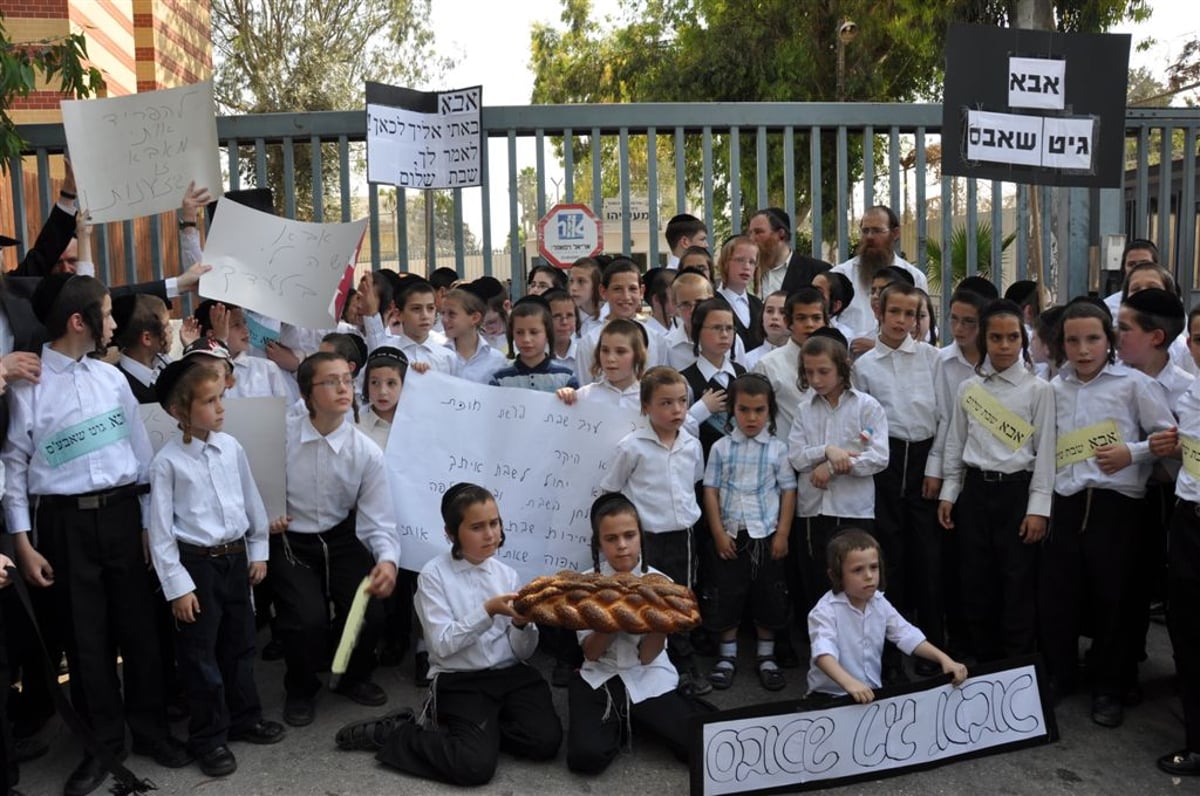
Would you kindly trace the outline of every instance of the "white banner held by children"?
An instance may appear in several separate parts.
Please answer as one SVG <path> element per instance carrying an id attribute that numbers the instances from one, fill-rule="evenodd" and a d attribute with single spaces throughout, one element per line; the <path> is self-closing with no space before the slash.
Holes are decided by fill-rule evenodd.
<path id="1" fill-rule="evenodd" d="M 276 397 L 224 399 L 224 431 L 237 439 L 245 450 L 252 474 L 265 504 L 269 519 L 286 515 L 285 444 L 285 399 Z M 177 422 L 158 404 L 142 404 L 139 409 L 155 452 L 170 439 L 180 434 Z"/>
<path id="2" fill-rule="evenodd" d="M 61 109 L 71 163 L 77 181 L 79 206 L 89 211 L 95 223 L 119 221 L 178 209 L 189 182 L 208 189 L 215 197 L 221 194 L 222 184 L 211 81 L 181 87 L 114 98 L 61 101 Z"/>
<path id="3" fill-rule="evenodd" d="M 1042 702 L 1035 656 L 980 667 L 959 688 L 948 684 L 948 675 L 939 684 L 923 683 L 876 691 L 875 701 L 861 706 L 845 696 L 829 707 L 808 710 L 794 701 L 760 705 L 708 714 L 695 718 L 691 762 L 691 790 L 692 796 L 824 788 L 926 768 L 960 758 L 1055 741 L 1058 733 L 1052 709 Z"/>
<path id="4" fill-rule="evenodd" d="M 259 211 L 233 201 L 221 200 L 204 248 L 203 261 L 213 266 L 213 270 L 202 277 L 199 288 L 201 296 L 250 309 L 269 317 L 301 327 L 320 329 L 336 326 L 329 309 L 348 264 L 352 262 L 366 227 L 366 219 L 345 223 L 318 224 L 287 219 Z"/>
<path id="5" fill-rule="evenodd" d="M 385 457 L 396 508 L 401 547 L 401 567 L 418 571 L 428 560 L 449 549 L 440 512 L 442 496 L 450 486 L 463 481 L 482 485 L 495 495 L 507 538 L 496 556 L 518 572 L 523 581 L 564 569 L 591 570 L 589 509 L 618 441 L 638 424 L 635 413 L 610 407 L 583 404 L 567 407 L 553 394 L 513 388 L 488 387 L 437 373 L 416 374 L 410 370 L 397 408 Z"/>
<path id="6" fill-rule="evenodd" d="M 368 82 L 366 88 L 368 181 L 418 189 L 440 189 L 482 185 L 482 151 L 483 143 L 481 123 L 482 91 L 481 86 L 437 92 L 425 92 Z"/>

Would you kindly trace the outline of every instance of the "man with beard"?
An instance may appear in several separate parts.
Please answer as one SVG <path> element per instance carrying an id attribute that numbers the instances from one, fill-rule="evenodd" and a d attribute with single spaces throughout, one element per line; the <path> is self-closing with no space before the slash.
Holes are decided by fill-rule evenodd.
<path id="1" fill-rule="evenodd" d="M 790 295 L 800 288 L 811 286 L 813 277 L 832 268 L 829 263 L 792 251 L 790 244 L 791 238 L 790 216 L 783 210 L 774 206 L 758 211 L 751 218 L 746 234 L 759 247 L 759 277 L 756 281 L 757 295 L 764 298 L 779 289 Z"/>
<path id="2" fill-rule="evenodd" d="M 928 291 L 926 276 L 920 271 L 895 253 L 894 246 L 900 235 L 899 220 L 891 209 L 879 204 L 868 209 L 860 223 L 861 236 L 856 256 L 834 267 L 833 272 L 845 274 L 855 286 L 855 296 L 841 314 L 840 321 L 854 331 L 856 335 L 862 335 L 872 331 L 877 325 L 870 306 L 872 280 L 878 272 L 892 265 L 905 269 L 913 275 L 915 287 Z"/>

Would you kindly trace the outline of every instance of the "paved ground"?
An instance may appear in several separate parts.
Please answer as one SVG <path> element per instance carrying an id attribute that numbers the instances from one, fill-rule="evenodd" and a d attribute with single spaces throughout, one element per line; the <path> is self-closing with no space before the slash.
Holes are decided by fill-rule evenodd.
<path id="1" fill-rule="evenodd" d="M 1200 794 L 1200 780 L 1175 781 L 1158 771 L 1153 760 L 1182 743 L 1180 705 L 1172 693 L 1170 650 L 1164 627 L 1154 624 L 1151 630 L 1150 660 L 1141 666 L 1146 702 L 1128 712 L 1125 725 L 1117 730 L 1102 729 L 1089 720 L 1089 698 L 1080 695 L 1064 701 L 1056 712 L 1062 740 L 1054 744 L 946 765 L 937 769 L 838 789 L 837 793 L 953 794 L 968 793 L 1027 794 Z M 163 794 L 209 794 L 327 796 L 404 793 L 419 796 L 449 792 L 452 788 L 412 778 L 382 768 L 367 753 L 341 753 L 334 747 L 333 734 L 342 723 L 362 716 L 367 710 L 326 692 L 318 703 L 318 720 L 308 728 L 290 729 L 287 740 L 272 747 L 234 746 L 241 768 L 229 778 L 208 779 L 194 766 L 175 771 L 161 769 L 148 759 L 135 757 L 128 762 L 135 772 L 156 782 Z M 600 778 L 582 778 L 567 772 L 562 751 L 555 763 L 533 764 L 503 756 L 494 782 L 474 792 L 482 794 L 656 794 L 684 794 L 688 787 L 687 770 L 650 740 L 635 738 L 635 751 L 623 754 Z M 23 767 L 20 788 L 28 796 L 59 793 L 67 775 L 78 759 L 79 747 L 56 719 L 44 732 L 51 743 L 50 754 Z M 389 709 L 419 703 L 421 696 L 411 683 L 411 661 L 399 668 L 380 671 L 377 679 L 390 693 Z M 719 707 L 731 707 L 768 700 L 754 678 L 747 654 L 733 690 L 712 695 Z M 282 703 L 282 663 L 260 664 L 258 678 L 268 717 L 279 719 Z M 803 692 L 803 670 L 788 670 L 789 688 L 777 697 L 800 697 Z M 560 715 L 566 716 L 565 690 L 554 693 Z M 548 672 L 548 661 L 539 657 L 535 663 Z"/>

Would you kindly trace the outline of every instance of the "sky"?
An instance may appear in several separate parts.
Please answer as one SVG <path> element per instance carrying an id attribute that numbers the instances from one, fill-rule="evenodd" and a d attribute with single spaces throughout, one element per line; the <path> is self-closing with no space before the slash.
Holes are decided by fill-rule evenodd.
<path id="1" fill-rule="evenodd" d="M 484 106 L 529 105 L 534 77 L 529 64 L 529 42 L 531 26 L 538 21 L 560 26 L 561 0 L 438 0 L 432 4 L 432 20 L 440 49 L 458 62 L 436 89 L 483 85 Z M 1157 0 L 1150 21 L 1139 25 L 1123 24 L 1111 32 L 1128 33 L 1133 37 L 1132 67 L 1143 66 L 1160 76 L 1188 38 L 1200 32 L 1200 17 L 1195 0 Z M 495 179 L 489 191 L 493 218 L 493 248 L 502 248 L 508 229 L 508 192 L 506 179 Z M 480 189 L 464 190 L 464 218 L 478 236 L 481 232 Z M 507 154 L 504 140 L 491 141 L 488 154 L 492 175 L 507 175 Z M 518 139 L 518 169 L 535 163 L 535 148 L 532 139 Z M 592 0 L 594 15 L 616 16 L 619 11 L 618 0 Z M 547 140 L 546 163 L 550 174 L 559 169 Z M 1147 52 L 1137 52 L 1138 44 L 1153 38 L 1155 43 Z M 546 184 L 548 203 L 554 201 L 554 185 Z"/>

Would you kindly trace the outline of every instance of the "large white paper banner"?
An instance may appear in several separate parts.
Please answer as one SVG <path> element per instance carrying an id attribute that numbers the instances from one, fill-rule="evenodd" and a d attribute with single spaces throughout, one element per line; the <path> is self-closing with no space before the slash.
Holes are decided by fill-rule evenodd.
<path id="1" fill-rule="evenodd" d="M 251 471 L 271 519 L 286 515 L 285 399 L 276 397 L 263 398 L 237 398 L 224 400 L 224 431 L 237 439 L 246 452 Z M 180 434 L 177 422 L 158 404 L 141 404 L 140 411 L 155 452 L 170 439 Z"/>
<path id="2" fill-rule="evenodd" d="M 227 199 L 221 199 L 204 248 L 203 261 L 213 266 L 213 270 L 201 277 L 199 288 L 201 296 L 240 306 L 299 327 L 320 329 L 335 326 L 335 320 L 330 313 L 330 305 L 349 263 L 353 261 L 367 223 L 366 219 L 345 223 L 318 224 L 292 220 L 265 213 Z"/>
<path id="3" fill-rule="evenodd" d="M 1049 118 L 1044 119 L 1043 148 L 1042 166 L 1078 170 L 1089 170 L 1093 168 L 1096 138 L 1096 120 L 1092 118 Z"/>
<path id="4" fill-rule="evenodd" d="M 190 181 L 218 196 L 222 190 L 215 113 L 211 81 L 178 88 L 104 99 L 63 100 L 61 108 L 69 153 L 76 180 L 80 207 L 88 210 L 96 223 L 124 220 L 178 209 Z"/>
<path id="5" fill-rule="evenodd" d="M 967 159 L 971 161 L 987 161 L 1018 165 L 1041 166 L 1042 117 L 970 110 L 967 116 Z"/>
<path id="6" fill-rule="evenodd" d="M 369 82 L 366 87 L 368 168 L 368 180 L 406 188 L 429 189 L 459 188 L 482 185 L 482 145 L 481 122 L 482 88 L 478 86 L 439 92 L 420 92 Z"/>
<path id="7" fill-rule="evenodd" d="M 1011 108 L 1029 108 L 1062 110 L 1065 106 L 1065 82 L 1066 60 L 1009 57 L 1008 103 Z"/>
<path id="8" fill-rule="evenodd" d="M 709 795 L 820 788 L 863 779 L 873 779 L 906 769 L 928 767 L 953 758 L 1052 741 L 1057 735 L 1053 714 L 1043 710 L 1035 664 L 1023 659 L 988 668 L 985 673 L 969 677 L 961 687 L 908 685 L 896 696 L 879 696 L 870 703 L 798 711 L 795 701 L 737 709 L 699 716 L 698 748 L 691 754 L 691 793 Z"/>
<path id="9" fill-rule="evenodd" d="M 466 480 L 493 491 L 504 523 L 506 540 L 496 557 L 516 569 L 523 581 L 564 569 L 585 571 L 591 568 L 589 509 L 618 441 L 638 425 L 636 412 L 581 402 L 568 408 L 554 394 L 476 384 L 433 372 L 418 375 L 410 370 L 397 408 L 385 456 L 396 507 L 401 546 L 401 567 L 418 571 L 428 560 L 449 549 L 440 512 L 441 497 L 450 486 Z"/>

